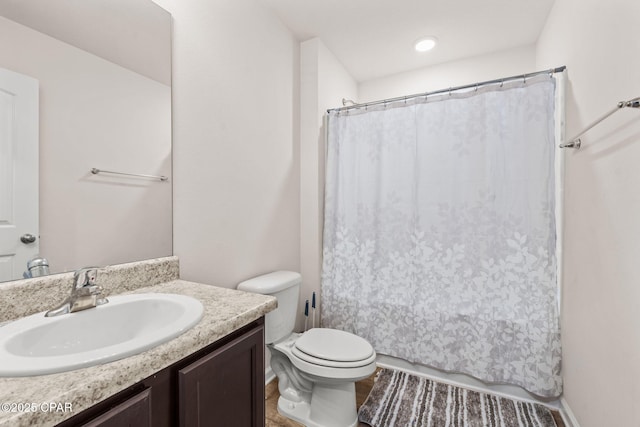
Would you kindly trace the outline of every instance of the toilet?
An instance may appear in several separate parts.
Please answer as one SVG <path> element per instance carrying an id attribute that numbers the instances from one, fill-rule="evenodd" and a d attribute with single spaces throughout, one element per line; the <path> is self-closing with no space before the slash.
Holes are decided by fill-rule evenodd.
<path id="1" fill-rule="evenodd" d="M 277 410 L 283 415 L 310 427 L 354 427 L 358 424 L 356 407 L 355 382 L 373 375 L 376 368 L 376 354 L 369 342 L 362 338 L 347 332 L 325 328 L 314 328 L 302 333 L 293 333 L 298 306 L 301 278 L 299 273 L 287 271 L 277 271 L 242 282 L 237 286 L 237 290 L 275 296 L 278 301 L 278 308 L 265 316 L 265 341 L 271 353 L 271 367 L 278 379 L 280 396 Z"/>

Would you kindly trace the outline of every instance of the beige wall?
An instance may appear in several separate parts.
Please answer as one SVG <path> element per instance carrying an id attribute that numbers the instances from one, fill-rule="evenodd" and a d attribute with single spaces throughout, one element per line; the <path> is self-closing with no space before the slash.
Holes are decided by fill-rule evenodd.
<path id="1" fill-rule="evenodd" d="M 582 427 L 621 426 L 640 426 L 640 271 L 637 266 L 640 255 L 639 235 L 640 189 L 640 111 L 619 111 L 583 137 L 583 149 L 567 152 L 565 183 L 565 246 L 562 318 L 564 398 Z M 614 107 L 617 102 L 640 95 L 640 38 L 637 31 L 640 18 L 640 2 L 627 0 L 557 0 L 537 45 L 537 66 L 543 68 L 565 64 L 568 68 L 568 86 L 566 108 L 566 133 L 570 137 L 579 132 L 592 121 Z"/>
<path id="2" fill-rule="evenodd" d="M 299 215 L 298 84 L 298 43 L 278 19 L 259 2 L 252 0 L 157 0 L 173 17 L 173 82 L 174 254 L 180 257 L 181 278 L 231 288 L 244 279 L 278 269 L 299 270 Z"/>
<path id="3" fill-rule="evenodd" d="M 318 37 L 301 43 L 301 58 L 300 62 L 301 82 L 301 141 L 300 210 L 301 214 L 300 249 L 301 272 L 303 279 L 300 298 L 300 307 L 297 325 L 298 331 L 304 328 L 303 306 L 305 300 L 309 299 L 311 305 L 312 291 L 317 293 L 317 327 L 320 319 L 320 281 L 322 258 L 322 246 L 325 152 L 325 133 L 323 122 L 327 109 L 342 106 L 342 97 L 357 101 L 357 83 Z"/>
<path id="4" fill-rule="evenodd" d="M 171 88 L 0 16 L 0 66 L 38 79 L 40 90 L 40 251 L 49 261 L 52 272 L 66 271 L 90 265 L 106 265 L 171 255 L 171 184 L 157 181 L 92 175 L 89 170 L 94 167 L 110 170 L 171 176 Z"/>
<path id="5" fill-rule="evenodd" d="M 442 89 L 449 87 L 463 85 L 535 71 L 535 46 L 516 48 L 445 63 L 359 83 L 358 94 L 360 102 L 372 101 Z"/>

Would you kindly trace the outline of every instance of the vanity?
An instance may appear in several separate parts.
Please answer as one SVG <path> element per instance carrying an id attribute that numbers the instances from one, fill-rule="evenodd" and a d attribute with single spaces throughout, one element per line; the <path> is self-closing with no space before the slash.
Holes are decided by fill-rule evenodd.
<path id="1" fill-rule="evenodd" d="M 124 425 L 147 426 L 264 426 L 264 315 L 276 308 L 276 298 L 180 280 L 177 257 L 168 257 L 99 269 L 98 280 L 108 297 L 118 294 L 176 294 L 190 296 L 201 302 L 204 309 L 202 318 L 197 324 L 176 338 L 138 354 L 108 363 L 70 371 L 38 376 L 0 378 L 0 426 L 120 426 Z M 5 284 L 0 300 L 3 307 L 0 322 L 18 318 L 37 312 L 49 310 L 65 298 L 72 274 L 71 273 Z"/>

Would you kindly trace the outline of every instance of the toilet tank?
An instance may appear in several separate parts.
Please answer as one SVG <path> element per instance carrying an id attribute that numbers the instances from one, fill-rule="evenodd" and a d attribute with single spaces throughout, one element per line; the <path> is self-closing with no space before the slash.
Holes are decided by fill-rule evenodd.
<path id="1" fill-rule="evenodd" d="M 277 309 L 269 313 L 265 317 L 265 343 L 270 344 L 276 342 L 288 336 L 293 332 L 296 318 L 301 281 L 301 274 L 289 271 L 277 271 L 271 273 L 259 276 L 242 282 L 238 284 L 237 289 L 243 291 L 273 296 L 277 298 L 278 305 Z"/>

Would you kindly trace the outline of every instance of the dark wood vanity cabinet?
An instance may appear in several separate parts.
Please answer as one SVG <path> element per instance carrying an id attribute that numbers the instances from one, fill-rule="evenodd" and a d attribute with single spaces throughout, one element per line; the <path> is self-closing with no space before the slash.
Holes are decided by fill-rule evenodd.
<path id="1" fill-rule="evenodd" d="M 140 426 L 152 426 L 151 421 L 152 417 L 151 410 L 151 389 L 146 389 L 129 398 L 90 421 L 82 425 L 88 427 L 109 427 Z"/>
<path id="2" fill-rule="evenodd" d="M 179 401 L 178 405 L 179 423 L 180 427 L 203 426 L 264 426 L 264 369 L 256 373 L 257 364 L 264 366 L 264 356 L 263 331 L 261 327 L 249 332 L 180 370 L 178 376 Z M 203 419 L 211 422 L 202 423 Z"/>
<path id="3" fill-rule="evenodd" d="M 61 423 L 59 427 L 83 426 L 98 427 L 218 427 L 264 427 L 264 320 L 261 318 L 163 370 L 137 384 Z"/>

